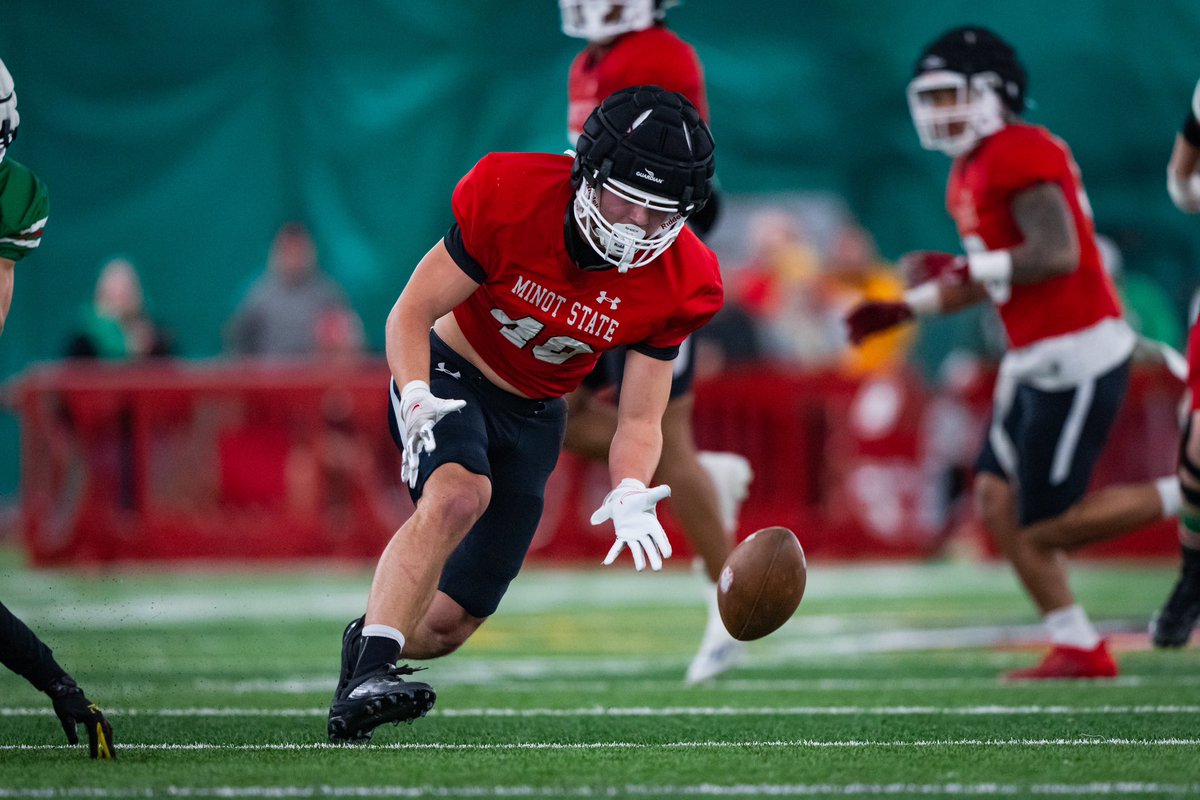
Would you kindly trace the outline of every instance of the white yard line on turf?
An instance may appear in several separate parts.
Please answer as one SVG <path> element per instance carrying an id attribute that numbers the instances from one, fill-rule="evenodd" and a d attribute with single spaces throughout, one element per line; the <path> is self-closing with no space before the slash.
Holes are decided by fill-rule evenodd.
<path id="1" fill-rule="evenodd" d="M 430 715 L 448 718 L 604 717 L 747 716 L 909 716 L 918 715 L 963 716 L 1088 715 L 1200 715 L 1200 705 L 1107 705 L 1097 706 L 1075 705 L 976 705 L 966 706 L 777 706 L 745 707 L 729 706 L 607 707 L 603 706 L 568 708 L 450 708 L 433 710 Z M 328 715 L 326 707 L 297 708 L 270 708 L 212 707 L 148 709 L 105 706 L 109 716 L 188 717 L 311 717 Z M 54 716 L 53 708 L 27 707 L 0 708 L 0 717 Z"/>
<path id="2" fill-rule="evenodd" d="M 1130 781 L 1077 784 L 1047 783 L 1038 784 L 982 783 L 921 784 L 914 783 L 790 784 L 729 784 L 653 785 L 637 784 L 596 787 L 584 786 L 533 786 L 529 785 L 444 787 L 431 785 L 350 787 L 346 786 L 236 786 L 141 788 L 80 787 L 35 789 L 0 789 L 0 798 L 24 799 L 29 798 L 265 798 L 320 797 L 388 797 L 411 798 L 434 797 L 576 797 L 677 796 L 720 797 L 845 796 L 851 797 L 913 795 L 930 796 L 1130 796 L 1163 795 L 1194 796 L 1200 793 L 1200 784 L 1143 783 Z"/>
<path id="3" fill-rule="evenodd" d="M 1148 748 L 1163 747 L 1200 747 L 1200 739 L 1161 738 L 1147 739 L 1085 736 L 1073 738 L 1038 739 L 948 739 L 897 741 L 875 740 L 778 740 L 744 741 L 715 740 L 659 742 L 655 743 L 614 741 L 565 743 L 546 742 L 476 743 L 449 743 L 423 742 L 372 744 L 370 750 L 473 751 L 527 751 L 647 750 L 668 749 L 843 749 L 978 747 L 1090 747 L 1108 746 Z M 323 742 L 297 743 L 237 744 L 196 742 L 179 744 L 163 743 L 120 743 L 120 750 L 151 751 L 292 751 L 358 749 L 353 745 L 332 744 Z M 56 751 L 77 750 L 77 745 L 0 745 L 0 751 Z"/>
<path id="4" fill-rule="evenodd" d="M 629 678 L 629 669 L 623 670 L 626 676 L 619 680 L 596 679 L 593 673 L 576 680 L 562 680 L 564 673 L 570 674 L 573 669 L 556 667 L 549 661 L 543 661 L 544 670 L 527 669 L 522 672 L 530 680 L 516 680 L 506 675 L 502 661 L 492 672 L 439 667 L 436 683 L 439 687 L 485 685 L 493 693 L 515 693 L 569 691 L 579 690 L 584 679 L 589 691 L 601 692 L 619 688 L 625 691 L 659 692 L 685 689 L 683 681 Z M 996 688 L 1002 684 L 996 677 L 963 678 L 946 677 L 942 678 L 878 678 L 844 679 L 835 678 L 789 679 L 721 678 L 710 686 L 723 692 L 786 692 L 896 690 L 932 691 L 944 696 L 946 690 L 961 689 Z M 332 674 L 286 676 L 276 679 L 221 680 L 203 678 L 193 681 L 192 690 L 199 692 L 242 694 L 299 694 L 330 691 L 336 680 Z M 1164 675 L 1146 676 L 1124 675 L 1117 678 L 1086 682 L 1089 689 L 1144 687 L 1200 687 L 1200 675 Z M 1008 689 L 1039 685 L 1031 682 L 1004 685 Z M 706 687 L 689 688 L 689 693 L 702 693 Z"/>

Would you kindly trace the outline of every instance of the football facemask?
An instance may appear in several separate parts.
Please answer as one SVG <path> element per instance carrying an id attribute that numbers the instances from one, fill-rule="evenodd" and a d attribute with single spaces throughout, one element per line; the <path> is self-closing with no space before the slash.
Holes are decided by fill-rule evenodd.
<path id="1" fill-rule="evenodd" d="M 649 264 L 673 243 L 682 229 L 686 219 L 686 213 L 677 201 L 650 194 L 610 178 L 602 184 L 599 190 L 589 180 L 583 180 L 577 189 L 573 207 L 573 215 L 583 237 L 605 261 L 617 267 L 620 273 Z M 646 231 L 634 224 L 623 222 L 613 224 L 602 214 L 600 207 L 600 192 L 608 192 L 626 202 L 639 205 L 653 212 L 666 213 L 667 217 L 651 231 Z"/>
<path id="2" fill-rule="evenodd" d="M 1008 123 L 1003 104 L 993 87 L 998 77 L 991 73 L 981 73 L 968 77 L 960 73 L 944 70 L 921 73 L 909 83 L 907 93 L 911 115 L 922 145 L 926 149 L 941 151 L 954 158 L 970 151 L 978 142 L 1003 128 Z"/>
<path id="3" fill-rule="evenodd" d="M 7 148 L 16 137 L 20 119 L 17 109 L 17 97 L 15 93 L 13 80 L 5 65 L 0 60 L 0 161 L 2 161 Z"/>
<path id="4" fill-rule="evenodd" d="M 653 0 L 626 0 L 622 2 L 611 2 L 607 0 L 559 0 L 562 19 L 562 30 L 566 35 L 594 42 L 602 42 L 628 32 L 650 28 L 661 14 Z"/>

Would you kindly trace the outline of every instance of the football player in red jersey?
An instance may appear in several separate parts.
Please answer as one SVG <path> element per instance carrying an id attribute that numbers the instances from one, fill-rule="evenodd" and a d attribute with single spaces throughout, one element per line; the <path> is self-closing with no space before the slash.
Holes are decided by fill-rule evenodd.
<path id="1" fill-rule="evenodd" d="M 1193 320 L 1188 343 L 1188 387 L 1190 394 L 1190 406 L 1181 440 L 1179 455 L 1178 474 L 1183 495 L 1183 505 L 1179 517 L 1179 532 L 1182 560 L 1181 574 L 1168 599 L 1151 622 L 1150 631 L 1154 645 L 1165 648 L 1185 646 L 1200 615 L 1200 322 Z M 1200 213 L 1200 85 L 1198 82 L 1182 126 L 1176 136 L 1167 171 L 1167 188 L 1171 199 L 1181 211 L 1191 214 Z"/>
<path id="2" fill-rule="evenodd" d="M 753 474 L 748 461 L 736 453 L 698 452 L 692 423 L 695 352 L 689 339 L 683 344 L 664 417 L 662 458 L 654 478 L 672 486 L 671 509 L 704 566 L 707 579 L 708 619 L 702 641 L 685 675 L 688 685 L 706 681 L 730 668 L 744 656 L 744 645 L 728 635 L 717 610 L 716 580 L 733 546 L 738 513 Z M 587 46 L 575 57 L 568 75 L 568 134 L 574 142 L 589 112 L 612 93 L 630 85 L 655 84 L 686 96 L 708 122 L 708 107 L 701 64 L 693 48 L 665 26 L 665 0 L 559 0 L 563 32 L 588 41 Z M 597 391 L 613 384 L 619 389 L 624 362 L 623 350 L 606 352 L 580 388 L 568 396 L 568 423 L 565 441 L 566 449 L 597 461 L 606 461 L 616 425 L 616 415 L 610 404 L 598 401 Z M 702 210 L 688 220 L 689 227 L 703 237 L 715 222 L 717 199 L 715 193 Z"/>
<path id="3" fill-rule="evenodd" d="M 1085 495 L 1089 479 L 1125 393 L 1136 336 L 1124 320 L 1114 287 L 1101 266 L 1090 209 L 1077 167 L 1066 144 L 1046 130 L 1021 121 L 1027 76 L 1012 47 L 989 30 L 966 26 L 947 32 L 923 50 L 908 88 L 910 107 L 922 145 L 953 157 L 946 202 L 968 255 L 920 252 L 901 259 L 913 285 L 901 303 L 862 303 L 846 318 L 852 342 L 924 314 L 955 310 L 990 298 L 997 307 L 1011 345 L 999 368 L 990 430 L 978 462 L 974 494 L 983 523 L 1009 560 L 1044 619 L 1053 648 L 1039 665 L 1007 674 L 1012 679 L 1112 677 L 1119 667 L 1070 589 L 1064 553 L 1071 547 L 1126 532 L 1174 513 L 1180 501 L 1175 477 Z"/>
<path id="4" fill-rule="evenodd" d="M 672 550 L 655 513 L 656 503 L 671 494 L 667 484 L 648 488 L 660 457 L 662 419 L 681 342 L 721 308 L 723 291 L 717 258 L 684 224 L 712 192 L 713 140 L 698 112 L 681 94 L 643 85 L 614 93 L 587 118 L 574 155 L 494 153 L 483 157 L 459 183 L 452 197 L 454 224 L 417 266 L 388 318 L 385 345 L 392 374 L 390 420 L 416 510 L 389 542 L 376 569 L 364 617 L 351 622 L 344 631 L 340 681 L 329 712 L 328 733 L 333 742 L 366 741 L 380 723 L 418 718 L 432 706 L 436 695 L 426 683 L 402 680 L 412 669 L 393 666 L 402 654 L 416 660 L 454 652 L 495 611 L 524 557 L 541 515 L 545 484 L 557 461 L 565 426 L 565 395 L 579 385 L 605 349 L 628 347 L 618 425 L 608 461 L 613 488 L 592 517 L 593 524 L 613 523 L 617 538 L 603 563 L 610 564 L 628 547 L 636 569 L 659 569 Z"/>

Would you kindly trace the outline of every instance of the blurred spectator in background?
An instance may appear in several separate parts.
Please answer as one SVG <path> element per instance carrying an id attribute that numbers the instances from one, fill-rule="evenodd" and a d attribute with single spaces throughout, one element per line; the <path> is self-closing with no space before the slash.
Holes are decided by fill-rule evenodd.
<path id="1" fill-rule="evenodd" d="M 119 257 L 108 260 L 101 269 L 94 291 L 93 302 L 82 309 L 79 321 L 67 344 L 65 355 L 70 358 L 91 358 L 107 360 L 132 360 L 173 355 L 173 347 L 170 335 L 151 318 L 147 311 L 141 283 L 135 268 L 129 260 Z"/>
<path id="2" fill-rule="evenodd" d="M 1127 320 L 1132 328 L 1143 337 L 1166 344 L 1177 350 L 1183 346 L 1184 328 L 1174 302 L 1164 288 L 1151 276 L 1144 273 L 1125 271 L 1122 252 L 1112 238 L 1098 234 L 1096 239 L 1103 265 L 1116 286 Z"/>
<path id="3" fill-rule="evenodd" d="M 348 308 L 329 308 L 319 313 L 314 327 L 315 353 L 321 360 L 329 362 L 350 362 L 362 356 L 365 351 L 365 335 L 362 321 L 354 311 Z"/>
<path id="4" fill-rule="evenodd" d="M 867 340 L 856 347 L 851 347 L 841 319 L 857 303 L 863 301 L 890 301 L 902 299 L 904 286 L 894 268 L 880 258 L 872 236 L 857 223 L 850 223 L 842 228 L 837 234 L 818 283 L 820 308 L 825 322 L 824 328 L 832 332 L 840 346 L 839 368 L 848 375 L 858 376 L 875 372 L 897 370 L 905 364 L 915 336 L 915 329 L 913 325 L 899 326 Z"/>
<path id="5" fill-rule="evenodd" d="M 755 213 L 750 219 L 747 232 L 748 260 L 736 273 L 732 281 L 731 299 L 756 319 L 765 355 L 774 359 L 811 365 L 826 364 L 835 357 L 834 339 L 841 336 L 840 331 L 830 333 L 818 309 L 813 289 L 820 270 L 820 259 L 801 222 L 796 216 L 782 209 L 768 208 Z"/>
<path id="6" fill-rule="evenodd" d="M 351 313 L 344 293 L 340 286 L 320 270 L 314 242 L 307 228 L 298 222 L 287 222 L 278 232 L 271 247 L 266 271 L 250 288 L 229 321 L 226 332 L 228 350 L 237 355 L 299 357 L 315 355 L 318 350 L 318 328 L 325 313 Z"/>

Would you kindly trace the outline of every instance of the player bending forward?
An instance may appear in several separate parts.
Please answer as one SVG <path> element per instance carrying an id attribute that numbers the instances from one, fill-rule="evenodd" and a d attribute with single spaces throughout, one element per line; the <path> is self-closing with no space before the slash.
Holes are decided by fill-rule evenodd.
<path id="1" fill-rule="evenodd" d="M 661 420 L 669 397 L 673 361 L 683 340 L 721 308 L 723 294 L 717 258 L 684 225 L 712 193 L 713 138 L 694 106 L 681 95 L 653 86 L 639 86 L 616 92 L 591 113 L 577 142 L 577 155 L 489 153 L 461 180 L 453 195 L 454 225 L 419 263 L 388 318 L 385 345 L 392 374 L 390 419 L 416 509 L 384 550 L 376 569 L 364 617 L 349 623 L 343 637 L 341 674 L 327 720 L 332 742 L 365 742 L 382 722 L 414 720 L 432 708 L 436 694 L 428 684 L 402 679 L 412 668 L 393 666 L 399 658 L 430 659 L 453 652 L 491 616 L 520 567 L 541 515 L 545 484 L 558 458 L 565 422 L 564 395 L 579 385 L 604 350 L 628 346 L 618 423 L 608 462 L 613 488 L 591 519 L 594 525 L 612 520 L 617 538 L 604 562 L 610 565 L 627 546 L 637 569 L 658 569 L 672 551 L 654 509 L 671 492 L 667 485 L 647 488 L 658 462 L 662 443 Z"/>
<path id="2" fill-rule="evenodd" d="M 901 303 L 864 303 L 846 319 L 853 342 L 920 315 L 954 310 L 990 298 L 997 306 L 1011 344 L 999 367 L 990 428 L 977 467 L 974 495 L 984 525 L 1009 560 L 1043 617 L 1053 648 L 1039 665 L 1007 674 L 1014 679 L 1112 677 L 1119 667 L 1070 589 L 1064 552 L 1067 548 L 1126 532 L 1175 512 L 1180 502 L 1175 478 L 1085 495 L 1089 479 L 1126 391 L 1135 335 L 1123 318 L 1114 287 L 1102 268 L 1090 211 L 1078 169 L 1066 144 L 1043 128 L 1021 122 L 1027 76 L 1012 47 L 986 28 L 962 27 L 948 32 L 923 50 L 908 88 L 910 107 L 922 144 L 953 157 L 945 202 L 968 254 L 915 253 L 902 259 L 915 283 Z"/>

